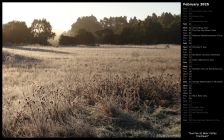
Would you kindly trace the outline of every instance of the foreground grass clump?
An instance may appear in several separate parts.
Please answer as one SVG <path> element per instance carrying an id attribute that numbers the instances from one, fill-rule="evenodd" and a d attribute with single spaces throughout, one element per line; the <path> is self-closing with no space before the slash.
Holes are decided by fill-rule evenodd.
<path id="1" fill-rule="evenodd" d="M 28 56 L 25 51 L 16 50 L 15 54 L 8 52 L 3 54 L 3 118 L 2 133 L 4 137 L 180 137 L 180 80 L 178 75 L 179 69 L 175 58 L 171 55 L 172 65 L 169 60 L 165 66 L 165 71 L 163 65 L 169 55 L 164 51 L 160 49 L 154 50 L 135 49 L 135 50 L 128 49 L 125 53 L 120 52 L 120 48 L 113 49 L 115 55 L 107 56 L 99 56 L 98 51 L 108 53 L 107 49 L 97 49 L 94 53 L 94 49 L 78 50 L 74 51 L 73 48 L 69 48 L 69 52 L 76 52 L 76 54 L 66 54 L 60 53 L 60 57 L 52 55 L 46 51 L 42 53 L 38 52 L 37 56 L 42 55 L 42 57 L 35 57 L 35 51 Z M 147 52 L 158 51 L 158 53 L 166 53 L 165 57 L 157 58 L 155 52 L 155 58 L 142 55 Z M 90 55 L 78 55 L 84 51 Z M 136 51 L 139 55 L 135 56 Z M 122 65 L 117 64 L 122 62 Z"/>
<path id="2" fill-rule="evenodd" d="M 164 132 L 157 128 L 156 128 L 155 124 L 146 119 L 155 113 L 158 108 L 173 108 L 174 110 L 159 112 L 154 118 L 166 120 L 170 115 L 175 115 L 179 114 L 179 110 L 175 110 L 175 106 L 179 106 L 180 95 L 180 91 L 178 83 L 173 83 L 165 79 L 171 79 L 171 75 L 162 75 L 159 77 L 152 77 L 150 76 L 143 78 L 136 74 L 132 74 L 134 75 L 121 77 L 115 75 L 110 78 L 98 79 L 93 79 L 84 85 L 68 83 L 68 87 L 63 87 L 59 84 L 41 85 L 33 85 L 32 96 L 23 95 L 24 99 L 19 101 L 19 104 L 23 109 L 13 113 L 14 116 L 10 122 L 10 124 L 6 123 L 4 124 L 3 131 L 4 136 L 15 137 L 97 137 L 97 135 L 101 135 L 102 137 L 111 135 L 116 136 L 117 132 L 120 132 L 119 136 L 155 136 Z M 146 132 L 149 134 L 134 134 L 129 131 L 138 131 L 140 130 L 145 130 L 142 132 Z M 92 84 L 94 80 L 96 84 Z"/>

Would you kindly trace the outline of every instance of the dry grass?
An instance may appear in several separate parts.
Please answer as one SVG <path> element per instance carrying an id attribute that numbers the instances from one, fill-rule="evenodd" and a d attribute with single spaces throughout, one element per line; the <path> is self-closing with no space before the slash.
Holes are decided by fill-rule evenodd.
<path id="1" fill-rule="evenodd" d="M 180 137 L 180 46 L 169 45 L 169 49 L 164 45 L 155 46 L 147 46 L 139 48 L 133 47 L 129 48 L 115 47 L 85 48 L 75 47 L 59 48 L 34 46 L 22 47 L 15 49 L 7 48 L 3 48 L 3 125 L 2 134 L 6 137 Z"/>

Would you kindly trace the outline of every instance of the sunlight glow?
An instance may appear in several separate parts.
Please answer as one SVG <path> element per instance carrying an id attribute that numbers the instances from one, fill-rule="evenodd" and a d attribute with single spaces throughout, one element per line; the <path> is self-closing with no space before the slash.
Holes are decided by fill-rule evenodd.
<path id="1" fill-rule="evenodd" d="M 152 15 L 150 14 L 155 13 L 160 16 L 162 12 L 170 12 L 173 14 L 180 14 L 180 3 L 175 2 L 163 3 L 162 2 L 158 3 L 154 3 L 150 2 L 146 3 L 140 2 L 142 3 L 110 3 L 106 2 L 102 3 L 27 3 L 23 2 L 19 3 L 17 2 L 11 3 L 3 2 L 3 24 L 13 20 L 25 21 L 29 28 L 34 19 L 46 18 L 51 24 L 54 31 L 61 32 L 66 31 L 70 29 L 72 24 L 79 18 L 77 17 L 95 15 L 98 21 L 104 17 L 117 16 L 127 16 L 128 19 L 135 16 L 141 20 L 145 19 L 147 15 Z"/>

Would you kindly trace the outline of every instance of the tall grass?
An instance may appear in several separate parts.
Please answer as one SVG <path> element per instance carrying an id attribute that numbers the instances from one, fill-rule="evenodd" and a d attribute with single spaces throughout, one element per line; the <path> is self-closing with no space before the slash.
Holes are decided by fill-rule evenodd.
<path id="1" fill-rule="evenodd" d="M 143 74 L 138 71 L 132 71 L 126 68 L 125 72 L 115 72 L 111 70 L 108 64 L 105 68 L 106 72 L 100 71 L 96 72 L 92 64 L 87 64 L 82 66 L 82 70 L 89 67 L 92 71 L 78 71 L 76 67 L 70 67 L 63 75 L 58 72 L 51 70 L 47 82 L 40 82 L 28 78 L 30 84 L 24 85 L 17 83 L 24 89 L 19 93 L 13 96 L 9 95 L 17 89 L 9 89 L 4 84 L 3 107 L 3 126 L 2 133 L 4 137 L 180 137 L 180 79 L 176 78 L 180 76 L 168 73 L 164 71 L 159 74 L 153 75 L 151 71 L 147 71 Z M 35 67 L 40 69 L 39 75 L 44 76 L 40 79 L 44 80 L 45 70 L 43 69 L 44 65 L 40 62 L 41 68 L 35 64 L 28 68 L 20 67 L 14 68 L 22 74 L 25 74 L 24 70 L 30 71 Z M 4 66 L 3 70 L 8 70 L 12 68 L 11 61 L 4 61 Z M 6 78 L 10 76 L 5 75 L 3 84 L 8 82 L 15 86 Z M 22 79 L 19 75 L 17 81 Z M 28 64 L 24 60 L 23 65 Z"/>

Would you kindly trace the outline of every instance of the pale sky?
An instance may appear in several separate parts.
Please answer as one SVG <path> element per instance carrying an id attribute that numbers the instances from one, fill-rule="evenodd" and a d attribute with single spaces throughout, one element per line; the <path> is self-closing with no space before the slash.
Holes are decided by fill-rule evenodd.
<path id="1" fill-rule="evenodd" d="M 3 2 L 2 4 L 3 10 L 3 14 L 2 12 L 3 18 L 2 17 L 3 24 L 13 20 L 25 21 L 29 28 L 34 19 L 39 19 L 46 18 L 50 23 L 52 25 L 53 31 L 58 31 L 62 32 L 71 29 L 71 25 L 76 21 L 78 17 L 94 15 L 97 19 L 99 21 L 105 17 L 116 16 L 127 16 L 127 20 L 128 19 L 135 16 L 139 19 L 144 20 L 148 15 L 152 15 L 153 12 L 160 16 L 162 12 L 170 12 L 177 15 L 181 13 L 181 7 L 180 3 L 176 2 L 167 2 L 169 3 L 161 2 L 157 3 L 153 2 L 125 3 L 112 2 L 108 3 L 103 2 L 87 3 L 88 2 L 83 3 L 79 2 L 80 3 L 67 3 L 69 2 L 63 3 L 37 3 L 32 2 L 28 3 L 22 2 L 18 3 L 14 2 L 15 3 L 9 2 Z"/>

